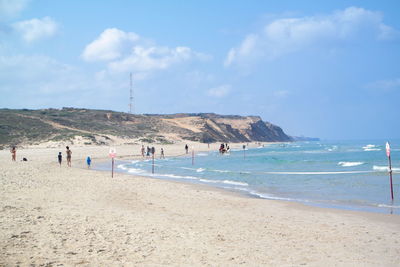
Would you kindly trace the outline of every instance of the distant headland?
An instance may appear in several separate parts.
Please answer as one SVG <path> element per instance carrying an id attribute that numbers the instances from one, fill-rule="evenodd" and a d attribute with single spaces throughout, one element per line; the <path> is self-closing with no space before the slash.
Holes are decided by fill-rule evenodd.
<path id="1" fill-rule="evenodd" d="M 0 109 L 0 146 L 5 147 L 11 145 L 33 145 L 48 142 L 58 142 L 62 141 L 87 145 L 108 145 L 116 143 L 124 144 L 143 143 L 171 143 L 185 141 L 191 141 L 207 143 L 220 142 L 285 142 L 298 140 L 302 138 L 288 136 L 280 127 L 263 120 L 258 116 L 219 115 L 212 113 L 183 113 L 163 115 L 159 114 L 133 114 L 104 110 L 70 108 L 54 109 L 50 108 L 37 110 L 23 109 Z"/>

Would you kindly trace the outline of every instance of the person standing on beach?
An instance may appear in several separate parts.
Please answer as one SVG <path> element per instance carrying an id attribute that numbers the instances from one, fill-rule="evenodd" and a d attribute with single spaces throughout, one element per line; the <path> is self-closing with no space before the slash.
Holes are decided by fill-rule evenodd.
<path id="1" fill-rule="evenodd" d="M 90 169 L 91 161 L 90 155 L 89 157 L 88 155 L 86 162 L 87 160 L 87 164 L 89 170 Z"/>
<path id="2" fill-rule="evenodd" d="M 70 168 L 71 166 L 71 162 L 72 152 L 69 148 L 69 146 L 66 146 L 67 162 L 67 164 Z"/>
<path id="3" fill-rule="evenodd" d="M 164 153 L 164 151 L 162 147 L 161 149 L 161 154 L 160 158 L 163 159 L 165 158 Z"/>
<path id="4" fill-rule="evenodd" d="M 14 145 L 10 151 L 12 156 L 12 161 L 16 161 L 16 148 Z"/>
<path id="5" fill-rule="evenodd" d="M 189 148 L 187 144 L 185 146 L 186 154 L 188 154 L 188 148 Z"/>
<path id="6" fill-rule="evenodd" d="M 62 158 L 62 154 L 63 153 L 59 152 L 58 157 L 58 162 L 61 168 Z"/>
<path id="7" fill-rule="evenodd" d="M 153 155 L 155 155 L 155 149 L 154 145 L 151 149 L 152 156 Z"/>
<path id="8" fill-rule="evenodd" d="M 144 158 L 145 156 L 145 150 L 144 145 L 142 145 L 141 152 L 142 157 Z"/>

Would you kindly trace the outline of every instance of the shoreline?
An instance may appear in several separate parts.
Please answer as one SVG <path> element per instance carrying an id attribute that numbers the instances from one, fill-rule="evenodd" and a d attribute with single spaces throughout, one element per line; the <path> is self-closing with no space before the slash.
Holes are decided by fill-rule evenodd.
<path id="1" fill-rule="evenodd" d="M 93 157 L 104 158 L 104 152 L 108 152 L 108 148 L 100 147 L 89 149 L 72 146 L 72 168 L 67 168 L 65 162 L 60 169 L 55 159 L 59 149 L 28 149 L 17 152 L 18 159 L 24 155 L 29 161 L 12 163 L 9 151 L 0 151 L 0 204 L 0 241 L 0 265 L 79 265 L 240 265 L 333 265 L 396 266 L 400 260 L 399 236 L 400 216 L 394 215 L 347 211 L 306 206 L 299 203 L 251 198 L 206 186 L 146 178 L 120 173 L 114 180 L 103 171 L 87 170 L 84 160 L 90 151 Z M 128 153 L 133 147 L 120 149 L 120 154 Z M 179 152 L 182 146 L 176 145 L 174 151 Z"/>
<path id="2" fill-rule="evenodd" d="M 135 157 L 124 160 L 126 159 L 119 159 L 117 160 L 123 163 L 116 163 L 114 172 L 129 175 L 133 177 L 136 176 L 167 181 L 204 186 L 221 190 L 222 192 L 233 193 L 246 197 L 267 200 L 272 200 L 300 204 L 305 206 L 332 209 L 342 211 L 365 212 L 369 213 L 388 214 L 396 216 L 400 215 L 399 211 L 397 206 L 391 207 L 390 206 L 384 207 L 369 205 L 356 205 L 344 202 L 330 203 L 322 201 L 311 200 L 291 199 L 277 196 L 275 197 L 264 197 L 252 192 L 248 191 L 245 192 L 237 189 L 218 186 L 212 184 L 196 181 L 198 180 L 181 179 L 165 176 L 165 174 L 155 172 L 153 175 L 148 172 L 146 174 L 134 173 L 130 173 L 124 170 L 119 169 L 117 165 L 128 163 L 132 160 L 147 161 L 151 161 L 151 156 L 142 158 L 140 154 Z M 186 155 L 190 158 L 190 153 L 188 154 L 170 155 L 166 157 L 183 157 Z M 233 149 L 240 149 L 241 144 L 233 144 Z M 105 165 L 96 170 L 107 172 Z M 281 142 L 277 143 L 263 143 L 260 145 L 280 144 Z M 203 149 L 196 152 L 210 152 L 210 149 L 208 150 Z M 255 146 L 249 149 L 259 148 L 260 143 Z M 157 156 L 156 160 L 160 160 Z M 106 159 L 102 162 L 106 163 Z M 107 167 L 111 169 L 111 165 Z M 123 156 L 126 158 L 130 156 Z M 156 168 L 157 170 L 157 164 L 155 164 Z M 171 175 L 175 175 L 173 172 Z"/>

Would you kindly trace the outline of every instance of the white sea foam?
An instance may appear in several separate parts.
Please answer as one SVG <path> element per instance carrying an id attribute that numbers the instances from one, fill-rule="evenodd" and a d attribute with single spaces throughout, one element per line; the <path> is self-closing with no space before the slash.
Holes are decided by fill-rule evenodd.
<path id="1" fill-rule="evenodd" d="M 212 183 L 217 184 L 215 183 L 225 184 L 241 186 L 248 186 L 248 184 L 244 182 L 240 182 L 228 180 L 212 180 L 204 179 L 200 179 L 199 181 L 207 183 Z"/>
<path id="2" fill-rule="evenodd" d="M 215 180 L 201 179 L 199 179 L 199 181 L 207 183 L 218 183 L 222 181 Z"/>
<path id="3" fill-rule="evenodd" d="M 321 175 L 328 174 L 332 175 L 341 174 L 358 174 L 367 173 L 371 173 L 374 171 L 340 171 L 336 172 L 259 172 L 265 174 L 269 174 L 288 175 Z"/>
<path id="4" fill-rule="evenodd" d="M 224 184 L 228 184 L 242 186 L 248 186 L 248 184 L 244 182 L 240 182 L 228 180 L 224 180 L 223 182 Z"/>
<path id="5" fill-rule="evenodd" d="M 132 168 L 128 168 L 128 172 L 131 173 L 138 174 L 142 174 L 146 172 L 147 171 L 141 170 L 143 169 Z"/>
<path id="6" fill-rule="evenodd" d="M 171 174 L 154 174 L 154 176 L 161 177 L 165 177 L 177 179 L 183 179 L 198 180 L 198 178 L 197 177 L 189 176 L 182 176 Z"/>
<path id="7" fill-rule="evenodd" d="M 364 164 L 364 162 L 340 162 L 337 164 L 343 167 L 349 167 L 358 166 Z"/>
<path id="8" fill-rule="evenodd" d="M 364 151 L 381 151 L 381 149 L 377 148 L 365 148 Z"/>
<path id="9" fill-rule="evenodd" d="M 388 166 L 378 166 L 374 165 L 373 168 L 373 170 L 378 171 L 382 171 L 387 172 L 389 171 Z"/>
<path id="10" fill-rule="evenodd" d="M 206 169 L 202 168 L 198 168 L 197 170 L 196 168 L 196 172 L 202 172 Z"/>
<path id="11" fill-rule="evenodd" d="M 255 196 L 266 199 L 277 200 L 294 201 L 296 201 L 296 199 L 280 197 L 273 196 L 268 194 L 257 192 L 258 191 L 249 190 L 248 193 Z M 306 202 L 308 201 L 303 201 Z"/>
<path id="12" fill-rule="evenodd" d="M 227 170 L 211 170 L 215 172 L 226 173 L 231 172 Z"/>
<path id="13" fill-rule="evenodd" d="M 369 144 L 367 145 L 363 147 L 362 147 L 364 151 L 380 151 L 381 149 L 377 147 L 378 146 L 371 144 Z"/>
<path id="14" fill-rule="evenodd" d="M 369 144 L 367 145 L 361 148 L 365 149 L 369 149 L 377 147 L 375 146 L 377 145 Z"/>
<path id="15" fill-rule="evenodd" d="M 338 148 L 339 147 L 335 145 L 333 146 L 332 147 L 327 149 L 328 151 L 333 152 L 331 151 L 336 151 Z"/>
<path id="16" fill-rule="evenodd" d="M 379 207 L 388 208 L 400 208 L 400 206 L 393 205 L 381 204 L 376 205 Z"/>
<path id="17" fill-rule="evenodd" d="M 118 167 L 117 168 L 122 170 L 126 170 L 129 168 L 125 167 L 125 165 L 124 164 L 120 164 L 116 166 Z"/>
<path id="18" fill-rule="evenodd" d="M 378 166 L 374 165 L 373 168 L 373 170 L 383 172 L 387 172 L 389 171 L 389 167 L 387 166 Z M 400 170 L 400 168 L 392 168 L 392 171 L 395 172 L 399 172 Z"/>
<path id="19" fill-rule="evenodd" d="M 197 153 L 196 156 L 208 156 L 208 154 L 206 153 Z"/>

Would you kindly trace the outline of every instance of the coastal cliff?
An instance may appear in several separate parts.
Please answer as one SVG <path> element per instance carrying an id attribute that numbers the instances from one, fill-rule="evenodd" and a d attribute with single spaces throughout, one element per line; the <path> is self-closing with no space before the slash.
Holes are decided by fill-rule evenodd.
<path id="1" fill-rule="evenodd" d="M 264 121 L 258 116 L 219 115 L 212 113 L 183 113 L 166 115 L 156 114 L 148 114 L 138 115 L 112 111 L 70 108 L 61 109 L 21 110 L 0 109 L 0 144 L 4 147 L 8 145 L 27 144 L 38 144 L 46 142 L 57 142 L 62 141 L 81 142 L 88 145 L 93 144 L 111 144 L 118 140 L 123 143 L 145 142 L 150 143 L 171 143 L 186 140 L 208 143 L 217 142 L 250 142 L 254 141 L 267 142 L 293 141 L 291 137 L 285 134 L 280 127 Z"/>

